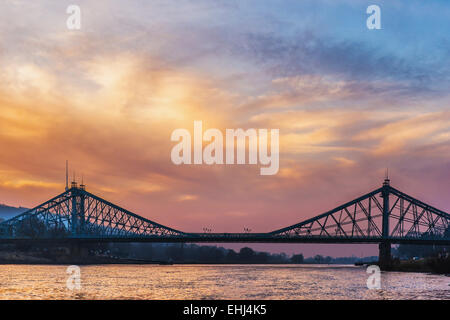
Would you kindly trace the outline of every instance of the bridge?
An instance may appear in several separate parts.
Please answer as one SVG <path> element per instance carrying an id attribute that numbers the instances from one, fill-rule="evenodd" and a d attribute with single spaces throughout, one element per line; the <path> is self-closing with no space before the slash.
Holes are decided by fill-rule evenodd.
<path id="1" fill-rule="evenodd" d="M 391 261 L 391 244 L 409 244 L 450 245 L 450 215 L 408 195 L 392 187 L 387 177 L 381 187 L 360 197 L 324 213 L 288 227 L 265 233 L 199 233 L 185 232 L 162 225 L 129 211 L 86 191 L 85 186 L 74 183 L 66 191 L 28 211 L 0 223 L 0 243 L 31 241 L 64 241 L 73 243 L 84 242 L 188 242 L 194 243 L 207 242 L 218 243 L 222 242 L 237 243 L 241 242 L 256 243 L 374 243 L 379 244 L 379 263 Z"/>

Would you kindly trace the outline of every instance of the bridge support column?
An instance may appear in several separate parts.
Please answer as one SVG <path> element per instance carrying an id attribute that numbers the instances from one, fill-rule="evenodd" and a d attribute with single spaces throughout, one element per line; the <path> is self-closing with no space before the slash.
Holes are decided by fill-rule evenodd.
<path id="1" fill-rule="evenodd" d="M 380 268 L 388 268 L 391 264 L 391 244 L 389 240 L 390 235 L 389 232 L 389 220 L 390 208 L 389 204 L 390 184 L 388 177 L 385 178 L 382 188 L 383 207 L 382 226 L 382 241 L 379 245 L 379 264 Z"/>
<path id="2" fill-rule="evenodd" d="M 71 232 L 72 236 L 79 236 L 83 234 L 85 225 L 85 196 L 81 189 L 72 188 L 71 211 Z"/>
<path id="3" fill-rule="evenodd" d="M 71 203 L 72 201 L 71 216 L 71 232 L 72 236 L 76 236 L 78 232 L 78 228 L 77 217 L 78 214 L 77 209 L 77 194 L 72 187 L 72 196 Z"/>
<path id="4" fill-rule="evenodd" d="M 384 269 L 388 268 L 391 264 L 391 243 L 388 241 L 384 241 L 379 244 L 379 264 L 380 268 Z"/>
<path id="5" fill-rule="evenodd" d="M 72 263 L 84 263 L 88 257 L 88 249 L 83 242 L 74 242 L 76 241 L 69 243 L 69 258 Z"/>

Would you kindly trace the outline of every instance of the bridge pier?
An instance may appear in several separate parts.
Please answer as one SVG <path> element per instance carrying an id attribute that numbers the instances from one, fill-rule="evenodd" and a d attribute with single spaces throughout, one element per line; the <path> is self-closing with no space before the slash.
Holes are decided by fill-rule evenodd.
<path id="1" fill-rule="evenodd" d="M 379 244 L 379 260 L 378 262 L 381 269 L 386 268 L 390 266 L 392 262 L 391 253 L 391 243 L 388 241 L 384 241 Z"/>
<path id="2" fill-rule="evenodd" d="M 87 261 L 88 257 L 88 249 L 84 244 L 83 242 L 78 243 L 76 242 L 72 242 L 68 244 L 69 253 L 69 257 L 68 258 L 70 261 L 70 263 L 77 264 L 83 263 Z"/>
<path id="3" fill-rule="evenodd" d="M 390 191 L 390 181 L 386 175 L 382 188 L 383 207 L 382 224 L 382 241 L 379 245 L 379 264 L 380 268 L 389 268 L 392 262 L 391 255 L 391 242 L 387 239 L 390 237 L 389 230 L 389 225 L 390 207 L 389 203 Z"/>

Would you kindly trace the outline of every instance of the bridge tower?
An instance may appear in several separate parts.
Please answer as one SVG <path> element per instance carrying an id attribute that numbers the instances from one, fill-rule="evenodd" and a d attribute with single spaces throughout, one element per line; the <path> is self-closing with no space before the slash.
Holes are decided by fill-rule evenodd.
<path id="1" fill-rule="evenodd" d="M 75 180 L 75 176 L 74 174 L 74 178 L 71 184 L 71 189 L 70 187 L 71 193 L 71 234 L 72 236 L 76 236 L 77 232 L 77 218 L 78 214 L 77 205 L 77 195 L 76 197 L 77 184 Z"/>
<path id="2" fill-rule="evenodd" d="M 391 261 L 391 243 L 389 239 L 389 217 L 390 211 L 389 207 L 390 185 L 390 181 L 387 174 L 383 183 L 382 188 L 381 196 L 383 199 L 383 203 L 382 226 L 382 240 L 379 246 L 379 264 L 382 266 L 386 266 L 390 265 Z"/>
<path id="3" fill-rule="evenodd" d="M 85 186 L 83 182 L 78 186 L 75 180 L 71 184 L 71 219 L 70 217 L 71 223 L 71 235 L 74 237 L 81 235 L 83 233 L 85 221 L 84 215 L 85 211 L 85 195 L 83 191 L 85 190 Z"/>
<path id="4" fill-rule="evenodd" d="M 79 226 L 78 233 L 82 235 L 85 230 L 85 194 L 84 192 L 80 192 L 79 197 L 80 202 L 79 207 L 78 217 L 79 221 Z M 79 187 L 81 191 L 85 191 L 86 189 L 86 187 L 83 180 L 83 176 L 82 179 L 82 181 Z"/>

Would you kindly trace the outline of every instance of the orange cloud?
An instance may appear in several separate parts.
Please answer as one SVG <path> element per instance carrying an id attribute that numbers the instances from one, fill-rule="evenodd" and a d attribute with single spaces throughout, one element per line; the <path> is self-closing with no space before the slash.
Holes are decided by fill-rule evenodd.
<path id="1" fill-rule="evenodd" d="M 390 122 L 382 126 L 370 129 L 362 132 L 353 138 L 358 141 L 373 140 L 377 143 L 371 152 L 376 155 L 382 155 L 394 152 L 404 152 L 408 149 L 415 148 L 432 143 L 450 143 L 449 135 L 450 123 L 450 112 L 446 111 L 438 111 L 433 113 L 418 114 L 410 116 L 408 118 Z"/>

